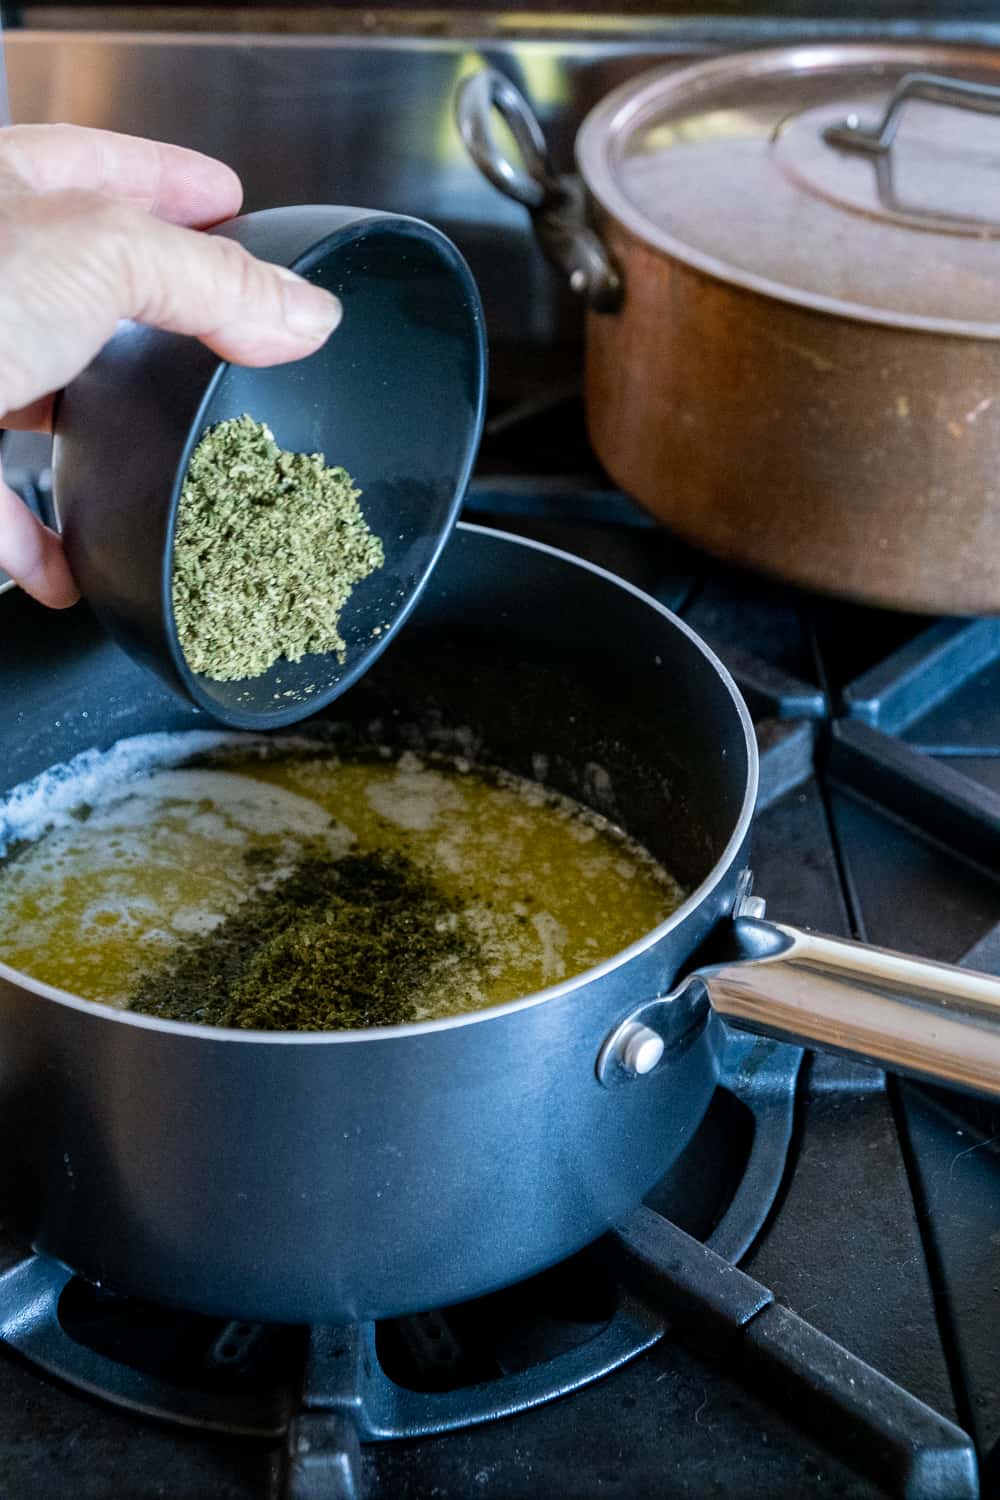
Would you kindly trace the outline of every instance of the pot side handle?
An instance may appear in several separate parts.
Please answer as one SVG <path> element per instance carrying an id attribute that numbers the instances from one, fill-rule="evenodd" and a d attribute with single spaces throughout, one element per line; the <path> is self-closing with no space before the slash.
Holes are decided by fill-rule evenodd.
<path id="1" fill-rule="evenodd" d="M 545 136 L 532 109 L 517 88 L 499 71 L 487 67 L 461 81 L 455 97 L 455 117 L 461 138 L 473 162 L 493 187 L 529 210 L 536 238 L 547 259 L 567 276 L 570 288 L 598 312 L 614 312 L 621 303 L 621 279 L 598 236 L 588 222 L 584 184 L 576 176 L 555 174 L 550 163 Z M 507 125 L 522 159 L 521 166 L 514 162 L 497 141 L 491 124 L 495 110 Z"/>
<path id="2" fill-rule="evenodd" d="M 976 1093 L 1000 1097 L 1000 981 L 987 975 L 742 915 L 732 923 L 739 958 L 700 969 L 690 978 L 705 986 L 712 1009 L 736 1028 L 833 1052 L 844 1053 L 889 1069 Z"/>

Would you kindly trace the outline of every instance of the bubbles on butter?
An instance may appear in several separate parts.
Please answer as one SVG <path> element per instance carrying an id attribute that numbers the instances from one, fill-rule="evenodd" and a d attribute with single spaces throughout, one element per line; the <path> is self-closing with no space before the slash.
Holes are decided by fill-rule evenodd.
<path id="1" fill-rule="evenodd" d="M 168 820 L 182 815 L 187 833 L 214 843 L 245 845 L 248 835 L 260 837 L 276 836 L 335 837 L 346 849 L 351 841 L 348 831 L 331 824 L 331 817 L 317 802 L 285 788 L 254 780 L 230 771 L 202 768 L 162 770 L 146 777 L 122 799 L 94 809 L 88 821 L 93 828 L 108 832 L 147 826 L 152 818 Z"/>
<path id="2" fill-rule="evenodd" d="M 232 745 L 248 753 L 259 747 L 264 754 L 270 742 L 235 732 L 213 731 L 189 731 L 143 735 L 124 739 L 105 750 L 90 748 L 68 761 L 52 767 L 14 789 L 0 803 L 0 858 L 17 842 L 33 842 L 50 829 L 78 825 L 77 811 L 85 806 L 96 811 L 98 818 L 115 820 L 114 798 L 128 791 L 148 805 L 149 799 L 198 797 L 192 777 L 222 777 L 230 773 L 212 770 L 175 769 L 191 759 Z M 282 832 L 291 817 L 298 832 L 318 831 L 329 823 L 329 817 L 302 797 L 293 802 L 254 797 L 253 806 L 262 823 L 255 832 Z M 206 794 L 214 800 L 217 792 L 228 808 L 247 801 L 247 779 L 230 774 L 229 784 L 213 780 L 214 791 Z M 311 743 L 287 737 L 282 744 Z M 127 815 L 117 821 L 127 827 Z"/>
<path id="3" fill-rule="evenodd" d="M 49 829 L 71 823 L 75 811 L 83 805 L 95 805 L 122 785 L 157 767 L 173 765 L 229 743 L 239 743 L 240 735 L 209 731 L 190 731 L 174 733 L 158 733 L 124 739 L 105 751 L 94 747 L 16 787 L 0 804 L 0 857 L 6 854 L 12 843 L 35 840 Z"/>
<path id="4" fill-rule="evenodd" d="M 177 763 L 231 743 L 250 749 L 244 736 L 199 733 L 149 736 L 121 743 L 104 752 L 90 751 L 15 790 L 0 807 L 6 846 L 19 845 L 3 869 L 3 902 L 0 908 L 0 948 L 8 962 L 28 968 L 43 953 L 47 981 L 76 990 L 87 980 L 91 997 L 122 1004 L 152 951 L 164 951 L 183 939 L 207 934 L 233 912 L 254 887 L 273 883 L 290 870 L 306 844 L 320 840 L 336 854 L 348 850 L 354 835 L 317 802 L 299 792 L 215 767 L 186 767 Z M 243 856 L 252 848 L 268 847 L 274 863 L 251 874 Z"/>
<path id="5" fill-rule="evenodd" d="M 399 758 L 393 775 L 387 780 L 373 781 L 366 793 L 369 804 L 386 821 L 402 829 L 413 832 L 428 832 L 447 816 L 460 810 L 463 803 L 461 792 L 454 782 L 438 771 L 430 769 L 413 752 L 406 752 Z"/>

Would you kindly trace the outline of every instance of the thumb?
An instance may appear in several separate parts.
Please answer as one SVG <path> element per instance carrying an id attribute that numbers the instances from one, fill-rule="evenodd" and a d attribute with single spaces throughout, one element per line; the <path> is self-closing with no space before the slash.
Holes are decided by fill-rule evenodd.
<path id="1" fill-rule="evenodd" d="M 3 276 L 0 282 L 0 414 L 24 408 L 72 380 L 93 358 L 124 318 L 199 338 L 223 358 L 248 365 L 278 364 L 307 356 L 323 343 L 341 319 L 341 305 L 335 297 L 283 268 L 256 260 L 234 241 L 166 223 L 132 206 L 88 192 L 64 191 L 19 199 L 9 220 L 0 212 Z"/>
<path id="2" fill-rule="evenodd" d="M 139 219 L 142 233 L 125 241 L 123 315 L 160 328 L 195 336 L 227 360 L 250 365 L 272 364 L 301 357 L 320 346 L 341 321 L 341 304 L 336 297 L 285 268 L 257 260 L 233 240 L 184 229 L 126 207 L 125 214 Z"/>
<path id="3" fill-rule="evenodd" d="M 43 524 L 15 493 L 0 479 L 0 567 L 27 592 L 44 604 L 56 608 L 65 608 L 75 603 L 79 596 L 58 536 Z"/>

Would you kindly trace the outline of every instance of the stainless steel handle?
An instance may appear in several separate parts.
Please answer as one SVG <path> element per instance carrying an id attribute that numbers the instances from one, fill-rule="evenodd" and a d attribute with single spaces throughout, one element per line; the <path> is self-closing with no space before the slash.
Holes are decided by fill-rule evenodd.
<path id="1" fill-rule="evenodd" d="M 461 136 L 470 156 L 483 175 L 501 192 L 533 211 L 552 203 L 559 197 L 559 185 L 549 161 L 546 139 L 537 119 L 524 97 L 506 77 L 495 69 L 484 69 L 463 80 L 456 96 L 456 119 Z M 493 111 L 498 113 L 510 129 L 523 159 L 523 168 L 511 161 L 496 140 L 492 128 Z"/>
<path id="2" fill-rule="evenodd" d="M 975 83 L 934 74 L 912 73 L 903 77 L 892 93 L 880 121 L 874 125 L 864 125 L 857 115 L 849 115 L 844 121 L 827 127 L 822 134 L 828 143 L 845 149 L 880 155 L 889 151 L 896 136 L 906 103 L 914 99 L 989 114 L 1000 114 L 1000 87 Z"/>
<path id="3" fill-rule="evenodd" d="M 621 281 L 598 236 L 587 221 L 586 196 L 582 182 L 577 177 L 556 175 L 552 170 L 544 134 L 528 102 L 508 79 L 495 69 L 485 69 L 463 80 L 456 94 L 455 111 L 459 132 L 473 162 L 494 187 L 529 210 L 538 242 L 549 261 L 566 274 L 571 288 L 597 312 L 613 312 L 621 302 Z M 507 123 L 521 155 L 522 165 L 513 162 L 496 140 L 491 124 L 494 111 Z"/>
<path id="4" fill-rule="evenodd" d="M 894 1070 L 1000 1098 L 1000 981 L 987 975 L 749 917 L 738 917 L 732 925 L 740 958 L 698 970 L 693 980 L 705 986 L 712 1008 L 733 1026 L 768 1036 L 855 1056 Z"/>

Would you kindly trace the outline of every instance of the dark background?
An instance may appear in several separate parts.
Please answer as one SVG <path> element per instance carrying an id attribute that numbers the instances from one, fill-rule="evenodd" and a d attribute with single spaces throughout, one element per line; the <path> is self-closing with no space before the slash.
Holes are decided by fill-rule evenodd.
<path id="1" fill-rule="evenodd" d="M 432 6 L 413 5 L 413 0 L 378 0 L 364 7 L 335 0 L 325 5 L 303 5 L 293 0 L 270 0 L 264 5 L 245 4 L 245 0 L 217 0 L 208 8 L 171 0 L 95 5 L 84 0 L 65 0 L 57 5 L 7 4 L 1 7 L 5 26 L 222 30 L 291 30 L 308 32 L 405 29 L 413 33 L 477 29 L 477 19 L 487 15 L 499 20 L 510 7 L 497 0 L 488 0 L 475 7 L 449 0 L 439 0 Z M 774 20 L 849 21 L 898 23 L 928 21 L 961 23 L 998 19 L 998 0 L 966 0 L 958 6 L 949 0 L 798 0 L 660 0 L 615 0 L 614 6 L 602 6 L 587 0 L 534 0 L 517 10 L 522 25 L 532 28 L 525 15 L 542 17 L 557 14 L 572 19 L 572 30 L 612 31 L 621 20 L 630 31 L 645 18 L 653 31 L 672 21 L 715 18 L 737 20 L 758 17 Z"/>

